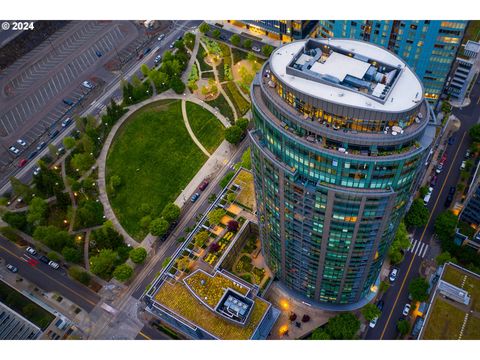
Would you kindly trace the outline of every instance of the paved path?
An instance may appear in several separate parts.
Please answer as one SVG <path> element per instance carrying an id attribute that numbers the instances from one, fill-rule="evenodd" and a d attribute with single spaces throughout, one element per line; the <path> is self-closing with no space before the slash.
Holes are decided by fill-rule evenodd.
<path id="1" fill-rule="evenodd" d="M 90 271 L 89 257 L 89 240 L 91 232 L 91 229 L 89 229 L 86 233 L 84 241 L 84 265 L 86 270 L 89 271 Z"/>
<path id="2" fill-rule="evenodd" d="M 196 56 L 198 51 L 200 40 L 199 42 L 200 36 L 200 35 L 197 29 L 196 29 L 194 33 L 195 35 L 195 42 L 194 47 L 192 51 L 189 50 L 191 55 L 189 62 L 186 69 L 182 75 L 181 79 L 185 84 L 188 82 L 188 78 L 189 76 L 194 63 L 198 62 L 196 60 Z M 201 70 L 199 64 L 198 65 L 198 67 L 201 72 Z"/>
<path id="3" fill-rule="evenodd" d="M 183 99 L 181 103 L 182 115 L 184 123 L 190 136 L 194 142 L 207 157 L 210 157 L 211 155 L 204 147 L 198 139 L 194 133 L 191 128 L 188 120 L 188 116 L 186 108 L 186 101 Z"/>

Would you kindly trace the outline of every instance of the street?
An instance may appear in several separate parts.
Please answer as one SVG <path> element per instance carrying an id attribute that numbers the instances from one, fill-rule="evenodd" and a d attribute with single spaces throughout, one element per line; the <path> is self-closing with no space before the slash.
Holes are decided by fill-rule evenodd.
<path id="1" fill-rule="evenodd" d="M 454 108 L 453 113 L 461 121 L 460 128 L 455 133 L 455 144 L 447 146 L 447 167 L 438 176 L 438 182 L 432 193 L 432 198 L 427 206 L 430 211 L 430 217 L 426 226 L 415 231 L 414 240 L 425 243 L 431 249 L 432 245 L 436 241 L 433 236 L 435 220 L 440 213 L 445 210 L 444 203 L 451 186 L 456 186 L 460 175 L 460 166 L 466 151 L 470 145 L 468 130 L 479 121 L 480 109 L 480 84 L 478 80 L 472 91 L 471 97 L 472 101 L 470 105 L 462 109 Z M 428 250 L 424 256 L 415 250 L 422 246 L 418 243 L 414 249 L 414 253 L 407 251 L 405 258 L 400 265 L 398 278 L 382 297 L 385 303 L 384 309 L 374 329 L 369 328 L 365 339 L 395 339 L 397 336 L 396 323 L 402 316 L 402 311 L 405 304 L 411 302 L 408 298 L 408 286 L 411 280 L 419 275 L 419 269 L 423 260 L 428 258 L 433 259 Z"/>

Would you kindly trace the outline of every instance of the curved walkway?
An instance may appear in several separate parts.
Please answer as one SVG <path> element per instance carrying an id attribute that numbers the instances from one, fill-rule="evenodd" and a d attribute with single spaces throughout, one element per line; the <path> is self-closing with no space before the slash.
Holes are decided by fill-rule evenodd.
<path id="1" fill-rule="evenodd" d="M 190 136 L 194 142 L 202 151 L 208 157 L 212 156 L 211 155 L 204 147 L 201 143 L 197 138 L 190 126 L 188 119 L 188 117 L 186 107 L 186 102 L 183 98 L 181 102 L 182 115 L 184 123 Z"/>
<path id="2" fill-rule="evenodd" d="M 106 186 L 106 161 L 109 150 L 114 139 L 118 131 L 127 119 L 134 113 L 146 105 L 161 100 L 173 99 L 182 100 L 182 104 L 186 101 L 190 101 L 201 106 L 216 116 L 226 128 L 231 126 L 228 120 L 218 111 L 208 104 L 200 100 L 191 94 L 179 95 L 170 90 L 146 100 L 140 103 L 129 106 L 127 112 L 117 121 L 108 134 L 97 161 L 98 167 L 98 178 L 99 198 L 103 206 L 106 219 L 110 220 L 117 231 L 124 237 L 125 241 L 133 247 L 138 247 L 140 244 L 132 238 L 120 223 L 113 210 L 109 201 Z M 152 237 L 149 233 L 146 238 Z"/>

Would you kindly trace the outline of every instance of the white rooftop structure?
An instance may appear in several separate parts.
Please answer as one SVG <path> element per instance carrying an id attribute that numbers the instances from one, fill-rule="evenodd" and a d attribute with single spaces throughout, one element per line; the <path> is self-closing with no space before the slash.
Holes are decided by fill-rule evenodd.
<path id="1" fill-rule="evenodd" d="M 287 74 L 287 67 L 292 60 L 304 47 L 308 40 L 303 40 L 284 45 L 273 52 L 270 61 L 270 67 L 272 71 L 279 79 L 298 91 L 328 101 L 344 105 L 373 110 L 392 112 L 406 111 L 418 105 L 423 99 L 423 88 L 419 79 L 403 60 L 392 53 L 375 45 L 360 41 L 345 39 L 314 39 L 319 43 L 342 49 L 358 56 L 358 58 L 350 57 L 337 52 L 332 52 L 325 60 L 324 56 L 311 67 L 312 72 L 337 78 L 341 81 L 348 75 L 361 79 L 371 65 L 367 62 L 361 60 L 362 58 L 374 60 L 387 64 L 401 71 L 389 92 L 384 102 L 371 100 L 372 98 L 358 91 L 342 88 L 335 85 Z M 296 63 L 303 65 L 313 58 L 302 53 Z M 374 96 L 380 94 L 385 88 L 378 82 L 372 90 Z"/>
<path id="2" fill-rule="evenodd" d="M 346 75 L 350 75 L 354 76 L 358 78 L 363 78 L 370 65 L 369 63 L 335 52 L 333 52 L 327 59 L 324 63 L 319 62 L 315 62 L 312 68 L 312 71 L 322 74 L 329 75 L 333 76 L 337 78 L 341 81 L 343 81 Z"/>

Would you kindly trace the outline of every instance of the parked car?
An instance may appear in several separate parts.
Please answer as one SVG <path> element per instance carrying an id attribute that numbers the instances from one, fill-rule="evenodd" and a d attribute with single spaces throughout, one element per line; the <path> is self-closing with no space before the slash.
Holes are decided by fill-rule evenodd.
<path id="1" fill-rule="evenodd" d="M 174 42 L 172 42 L 169 46 L 170 49 L 173 49 L 175 44 L 175 40 Z"/>
<path id="2" fill-rule="evenodd" d="M 7 263 L 6 268 L 13 273 L 17 273 L 18 272 L 18 268 L 10 264 L 8 264 Z"/>
<path id="3" fill-rule="evenodd" d="M 443 168 L 443 164 L 441 162 L 439 165 L 438 163 L 436 170 L 434 171 L 438 174 L 440 174 L 442 172 Z"/>
<path id="4" fill-rule="evenodd" d="M 18 149 L 14 146 L 10 146 L 9 149 L 9 151 L 16 155 L 19 154 L 20 150 Z"/>
<path id="5" fill-rule="evenodd" d="M 165 36 L 165 34 L 160 34 L 157 39 L 159 41 L 163 40 Z"/>
<path id="6" fill-rule="evenodd" d="M 37 251 L 32 247 L 27 247 L 26 250 L 26 252 L 30 254 L 31 255 L 35 256 L 37 253 Z"/>
<path id="7" fill-rule="evenodd" d="M 50 138 L 53 139 L 59 134 L 59 130 L 57 129 L 54 130 L 54 131 L 50 133 Z"/>
<path id="8" fill-rule="evenodd" d="M 370 321 L 369 326 L 370 328 L 374 328 L 375 327 L 378 320 L 378 317 L 374 318 L 374 319 Z"/>
<path id="9" fill-rule="evenodd" d="M 382 311 L 383 311 L 384 306 L 384 302 L 383 300 L 379 300 L 376 305 L 379 310 Z"/>
<path id="10" fill-rule="evenodd" d="M 197 192 L 198 193 L 194 193 L 191 198 L 191 202 L 194 203 L 200 196 L 201 195 Z"/>
<path id="11" fill-rule="evenodd" d="M 209 183 L 209 181 L 207 180 L 205 180 L 200 184 L 199 189 L 200 191 L 204 191 L 208 185 Z"/>
<path id="12" fill-rule="evenodd" d="M 408 302 L 407 304 L 405 304 L 402 314 L 405 316 L 408 316 L 409 312 L 410 312 L 411 306 Z"/>
<path id="13" fill-rule="evenodd" d="M 60 146 L 57 150 L 57 155 L 60 155 L 65 153 L 65 148 L 62 146 Z"/>
<path id="14" fill-rule="evenodd" d="M 45 141 L 43 141 L 39 143 L 36 148 L 38 152 L 39 151 L 41 150 L 48 144 Z"/>
<path id="15" fill-rule="evenodd" d="M 436 186 L 436 185 L 438 178 L 436 175 L 434 175 L 430 183 L 430 187 L 432 187 Z"/>
<path id="16" fill-rule="evenodd" d="M 156 64 L 160 63 L 160 62 L 162 58 L 162 57 L 161 55 L 157 55 L 154 60 L 154 64 Z"/>
<path id="17" fill-rule="evenodd" d="M 428 203 L 431 197 L 431 193 L 430 192 L 424 197 L 423 201 L 424 199 L 424 205 L 426 206 Z"/>
<path id="18" fill-rule="evenodd" d="M 146 48 L 143 53 L 145 55 L 147 55 L 151 50 L 150 46 L 149 48 Z"/>
<path id="19" fill-rule="evenodd" d="M 29 160 L 33 159 L 38 153 L 38 152 L 39 151 L 35 150 L 33 151 L 29 154 L 28 159 Z"/>
<path id="20" fill-rule="evenodd" d="M 137 60 L 139 60 L 143 58 L 144 54 L 143 53 L 139 53 L 137 56 Z"/>
<path id="21" fill-rule="evenodd" d="M 63 120 L 61 124 L 62 127 L 64 128 L 68 126 L 71 122 L 71 118 L 67 118 Z"/>
<path id="22" fill-rule="evenodd" d="M 394 282 L 396 279 L 398 275 L 398 270 L 397 268 L 393 268 L 390 273 L 389 278 L 390 282 Z"/>
<path id="23" fill-rule="evenodd" d="M 42 262 L 46 264 L 49 264 L 50 260 L 49 258 L 43 255 L 38 259 Z"/>
<path id="24" fill-rule="evenodd" d="M 462 161 L 460 168 L 462 170 L 464 170 L 466 167 L 466 161 Z"/>
<path id="25" fill-rule="evenodd" d="M 74 103 L 71 99 L 65 98 L 64 100 L 63 98 L 63 103 L 69 106 L 73 106 L 74 104 Z"/>
<path id="26" fill-rule="evenodd" d="M 49 261 L 48 264 L 48 265 L 54 269 L 58 269 L 60 266 L 59 264 L 53 261 Z"/>
<path id="27" fill-rule="evenodd" d="M 26 159 L 21 159 L 18 164 L 19 167 L 21 167 L 25 166 L 28 160 Z"/>
<path id="28" fill-rule="evenodd" d="M 466 154 L 465 152 L 465 157 L 466 159 L 470 158 L 471 153 L 469 148 L 468 150 L 467 148 Z"/>
<path id="29" fill-rule="evenodd" d="M 98 57 L 100 58 L 102 55 L 102 53 L 98 50 L 96 50 L 95 53 L 97 56 Z"/>
<path id="30" fill-rule="evenodd" d="M 456 192 L 456 188 L 455 186 L 451 186 L 449 190 L 449 192 L 445 201 L 444 205 L 445 207 L 449 207 L 452 203 L 454 198 L 455 190 Z"/>
<path id="31" fill-rule="evenodd" d="M 83 81 L 82 84 L 82 86 L 88 89 L 93 89 L 93 87 L 94 87 L 92 83 L 88 81 Z"/>
<path id="32" fill-rule="evenodd" d="M 27 145 L 26 141 L 22 139 L 18 139 L 17 141 L 18 145 L 19 143 L 20 145 L 25 147 Z"/>
<path id="33" fill-rule="evenodd" d="M 440 161 L 441 164 L 444 164 L 446 162 L 447 158 L 447 154 L 445 153 L 444 153 Z"/>
<path id="34" fill-rule="evenodd" d="M 40 170 L 40 167 L 36 167 L 33 173 L 34 176 L 37 176 L 40 172 L 41 168 Z"/>
<path id="35" fill-rule="evenodd" d="M 227 37 L 225 36 L 223 34 L 219 36 L 219 39 L 223 41 L 227 41 L 229 39 L 225 38 Z"/>
<path id="36" fill-rule="evenodd" d="M 254 46 L 253 45 L 252 50 L 256 52 L 260 52 L 262 50 L 258 47 Z"/>
<path id="37" fill-rule="evenodd" d="M 455 141 L 455 136 L 451 136 L 448 140 L 448 144 L 451 145 L 453 145 Z"/>

